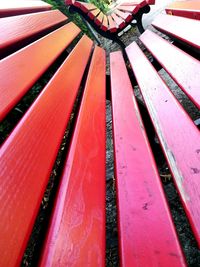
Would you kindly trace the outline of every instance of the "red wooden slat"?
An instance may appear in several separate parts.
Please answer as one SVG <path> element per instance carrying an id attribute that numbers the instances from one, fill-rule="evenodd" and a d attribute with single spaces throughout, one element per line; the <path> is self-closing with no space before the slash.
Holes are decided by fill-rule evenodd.
<path id="1" fill-rule="evenodd" d="M 37 100 L 32 106 L 1 148 L 0 153 L 0 181 L 2 192 L 1 191 L 0 218 L 1 216 L 0 225 L 0 266 L 4 266 L 8 267 L 19 266 L 36 217 L 51 170 L 53 166 L 56 155 L 70 116 L 80 83 L 85 68 L 91 51 L 92 43 L 87 37 L 84 37 L 63 64 L 54 77 L 49 83 Z"/>
<path id="2" fill-rule="evenodd" d="M 121 266 L 141 266 L 145 267 L 154 266 L 185 266 L 184 260 L 175 230 L 165 198 L 156 165 L 150 148 L 136 101 L 121 52 L 115 52 L 111 54 L 111 89 L 112 97 L 113 119 L 114 148 L 115 152 L 115 170 L 117 186 L 118 205 L 120 249 Z"/>
<path id="3" fill-rule="evenodd" d="M 170 34 L 176 38 L 181 40 L 196 48 L 200 49 L 200 34 L 198 34 L 200 31 L 200 21 L 184 18 L 162 14 L 162 15 L 157 16 L 155 20 L 153 21 L 152 25 L 158 29 L 163 31 L 166 33 Z"/>
<path id="4" fill-rule="evenodd" d="M 30 45 L 6 58 L 0 61 L 0 71 L 1 75 L 0 80 L 0 122 L 7 114 L 20 99 L 45 71 L 55 60 L 61 53 L 72 41 L 80 32 L 80 29 L 72 23 L 70 23 L 44 37 Z"/>
<path id="5" fill-rule="evenodd" d="M 69 153 L 62 178 L 52 218 L 41 261 L 39 266 L 105 266 L 105 163 L 105 146 L 106 142 L 105 137 L 105 53 L 101 48 L 96 48 L 94 54 L 81 106 Z"/>
<path id="6" fill-rule="evenodd" d="M 119 16 L 127 22 L 129 22 L 133 19 L 132 15 L 128 12 L 124 12 L 117 9 L 113 11 L 113 12 Z"/>
<path id="7" fill-rule="evenodd" d="M 133 5 L 129 6 L 121 5 L 117 8 L 124 11 L 129 12 L 133 14 L 136 14 L 139 10 L 139 6 L 131 6 Z"/>
<path id="8" fill-rule="evenodd" d="M 186 212 L 198 243 L 200 246 L 200 204 L 199 200 L 200 190 L 200 186 L 199 182 L 200 176 L 200 156 L 200 132 L 191 119 L 163 81 L 139 48 L 136 43 L 132 43 L 126 50 L 136 78 L 142 93 L 143 97 L 156 130 L 161 144 L 175 181 L 177 188 L 179 192 Z"/>
<path id="9" fill-rule="evenodd" d="M 18 0 L 16 1 L 0 1 L 0 18 L 3 17 L 16 15 L 28 13 L 38 12 L 48 10 L 50 10 L 52 6 L 47 3 L 42 1 L 24 0 Z"/>
<path id="10" fill-rule="evenodd" d="M 67 17 L 57 10 L 53 10 L 55 11 L 48 11 L 44 12 L 25 15 L 3 18 L 0 21 L 0 29 L 1 27 L 0 36 L 0 50 L 11 46 L 12 45 L 17 43 L 27 38 L 43 31 L 59 23 L 66 21 Z"/>
<path id="11" fill-rule="evenodd" d="M 166 11 L 168 14 L 172 14 L 178 16 L 186 17 L 194 19 L 200 19 L 200 1 L 181 1 L 177 2 L 174 2 L 169 5 L 166 9 Z"/>
<path id="12" fill-rule="evenodd" d="M 111 16 L 120 29 L 122 29 L 126 24 L 124 20 L 116 15 L 115 13 L 112 13 Z"/>
<path id="13" fill-rule="evenodd" d="M 101 27 L 101 28 L 103 31 L 107 31 L 108 29 L 108 22 L 107 15 L 104 15 L 103 21 Z"/>
<path id="14" fill-rule="evenodd" d="M 94 9 L 96 10 L 92 10 L 88 12 L 88 17 L 92 18 L 90 19 L 95 19 L 98 14 L 100 13 L 100 10 L 98 9 Z"/>
<path id="15" fill-rule="evenodd" d="M 109 25 L 109 31 L 112 32 L 116 32 L 118 28 L 118 26 L 110 15 L 108 16 L 107 17 Z"/>
<path id="16" fill-rule="evenodd" d="M 200 84 L 200 62 L 187 54 L 167 41 L 163 39 L 154 33 L 148 30 L 140 36 L 140 39 L 143 43 L 158 61 L 173 78 L 177 83 L 200 110 L 200 92 L 199 88 Z"/>

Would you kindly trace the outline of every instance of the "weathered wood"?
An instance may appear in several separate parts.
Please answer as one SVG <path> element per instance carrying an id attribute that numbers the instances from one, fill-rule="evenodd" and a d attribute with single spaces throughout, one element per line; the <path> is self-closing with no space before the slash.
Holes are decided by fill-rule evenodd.
<path id="1" fill-rule="evenodd" d="M 200 92 L 199 88 L 200 84 L 200 62 L 196 59 L 190 56 L 184 52 L 167 41 L 163 39 L 156 34 L 146 29 L 145 33 L 140 36 L 140 39 L 152 54 L 171 76 L 188 96 L 199 109 L 200 107 Z"/>
<path id="2" fill-rule="evenodd" d="M 161 14 L 157 16 L 155 20 L 153 21 L 152 25 L 158 29 L 166 33 L 171 35 L 176 38 L 188 44 L 193 47 L 200 49 L 200 34 L 198 34 L 200 31 L 200 21 L 183 18 L 179 17 Z"/>
<path id="3" fill-rule="evenodd" d="M 143 53 L 139 48 L 136 43 L 133 43 L 125 49 L 126 51 L 139 86 L 153 123 L 172 173 L 185 210 L 198 243 L 200 246 L 200 201 L 199 203 L 200 188 L 199 179 L 200 179 L 199 156 L 200 133 L 198 129 L 194 124 L 192 120 L 184 110 L 180 103 L 177 100 Z"/>

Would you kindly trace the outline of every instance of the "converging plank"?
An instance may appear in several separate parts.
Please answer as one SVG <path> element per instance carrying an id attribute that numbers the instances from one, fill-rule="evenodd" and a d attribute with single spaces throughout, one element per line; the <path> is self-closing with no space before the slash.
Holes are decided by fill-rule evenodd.
<path id="1" fill-rule="evenodd" d="M 11 16 L 29 13 L 38 12 L 49 10 L 53 7 L 52 6 L 45 2 L 37 0 L 38 1 L 30 0 L 19 0 L 15 1 L 0 1 L 0 18 L 3 17 Z"/>
<path id="2" fill-rule="evenodd" d="M 157 133 L 164 152 L 172 173 L 186 212 L 198 243 L 200 246 L 200 202 L 199 204 L 200 186 L 199 182 L 200 176 L 200 132 L 191 119 L 169 89 L 135 42 L 125 48 L 137 81 L 141 91 L 148 110 Z"/>
<path id="3" fill-rule="evenodd" d="M 152 25 L 158 29 L 166 33 L 171 35 L 176 38 L 181 40 L 181 41 L 185 42 L 191 46 L 200 49 L 200 33 L 199 35 L 200 29 L 200 21 L 185 18 L 167 15 L 162 14 L 158 16 L 157 16 L 155 20 L 153 21 Z"/>
<path id="4" fill-rule="evenodd" d="M 49 11 L 31 14 L 24 15 L 5 18 L 0 19 L 0 55 L 2 49 L 5 49 L 21 41 L 39 33 L 47 29 L 51 28 L 51 27 L 67 20 L 67 17 L 57 10 L 52 10 L 54 11 Z"/>
<path id="5" fill-rule="evenodd" d="M 92 45 L 92 41 L 86 37 L 83 37 L 59 69 L 40 95 L 2 146 L 0 152 L 0 182 L 2 191 L 0 201 L 0 255 L 0 266 L 4 266 L 8 267 L 19 266 L 33 227 L 42 198 L 62 139 L 75 101 L 82 77 L 91 52 Z"/>
<path id="6" fill-rule="evenodd" d="M 200 62 L 173 45 L 156 34 L 148 30 L 146 30 L 140 37 L 140 39 L 147 48 L 153 55 L 163 67 L 177 83 L 193 102 L 200 110 Z"/>
<path id="7" fill-rule="evenodd" d="M 40 264 L 40 266 L 58 266 L 62 267 L 69 266 L 105 266 L 105 163 L 106 144 L 105 133 L 105 57 L 105 52 L 100 48 L 96 48 L 93 57 L 77 121 L 71 145 L 62 178 L 52 218 Z"/>
<path id="8" fill-rule="evenodd" d="M 42 38 L 28 46 L 9 56 L 0 61 L 0 71 L 1 75 L 0 82 L 0 122 L 8 113 L 21 98 L 31 87 L 37 80 L 73 40 L 80 33 L 80 29 L 72 23 L 66 25 Z"/>
<path id="9" fill-rule="evenodd" d="M 115 169 L 117 186 L 119 223 L 120 250 L 121 266 L 141 266 L 145 267 L 154 266 L 160 266 L 165 267 L 174 266 L 185 266 L 185 262 L 171 218 L 162 187 L 156 166 L 145 131 L 133 91 L 121 52 L 115 52 L 111 54 L 111 89 L 112 97 L 113 119 L 114 148 L 115 154 Z"/>

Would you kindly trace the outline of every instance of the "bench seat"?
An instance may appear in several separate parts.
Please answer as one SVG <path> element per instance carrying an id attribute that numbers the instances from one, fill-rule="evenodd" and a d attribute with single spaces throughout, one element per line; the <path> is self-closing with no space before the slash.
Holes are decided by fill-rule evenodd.
<path id="1" fill-rule="evenodd" d="M 199 129 L 163 79 L 138 45 L 134 41 L 125 50 L 110 53 L 110 87 L 106 80 L 106 54 L 103 49 L 94 45 L 93 41 L 81 33 L 79 28 L 58 11 L 48 10 L 34 13 L 32 8 L 40 5 L 40 1 L 35 1 L 34 6 L 23 13 L 29 3 L 18 8 L 18 15 L 13 16 L 13 8 L 7 8 L 7 17 L 2 18 L 3 30 L 0 35 L 2 41 L 0 67 L 0 120 L 6 131 L 0 150 L 0 255 L 0 266 L 7 267 L 20 266 L 38 216 L 40 208 L 53 173 L 55 179 L 48 210 L 44 220 L 38 222 L 43 226 L 36 249 L 36 266 L 105 266 L 106 238 L 106 115 L 106 96 L 111 92 L 115 177 L 116 178 L 119 254 L 121 266 L 165 267 L 174 266 L 187 266 L 185 258 L 164 192 L 145 122 L 145 118 L 141 116 L 141 109 L 134 94 L 134 87 L 138 86 L 161 146 L 195 238 L 200 247 L 200 228 L 199 203 L 200 187 L 198 181 L 200 177 L 199 163 L 200 139 Z M 199 51 L 199 40 L 184 27 L 178 31 L 181 23 L 190 24 L 194 21 L 194 27 L 199 30 L 199 21 L 167 15 L 161 15 L 152 23 L 158 29 L 184 44 L 192 43 L 190 48 L 180 47 L 151 30 L 147 30 L 140 36 L 140 40 L 153 57 L 187 96 L 188 100 L 199 109 L 200 63 L 198 59 Z M 21 111 L 19 106 L 22 102 L 29 106 Z M 37 94 L 29 104 L 30 92 Z M 7 130 L 5 126 L 12 120 L 12 128 Z M 15 113 L 19 115 L 18 119 L 13 121 Z M 59 171 L 55 170 L 56 163 Z"/>
<path id="2" fill-rule="evenodd" d="M 198 0 L 194 1 L 188 0 L 190 1 L 176 1 L 172 3 L 168 6 L 166 8 L 166 13 L 172 15 L 180 16 L 182 17 L 186 17 L 188 18 L 200 20 L 200 3 Z"/>

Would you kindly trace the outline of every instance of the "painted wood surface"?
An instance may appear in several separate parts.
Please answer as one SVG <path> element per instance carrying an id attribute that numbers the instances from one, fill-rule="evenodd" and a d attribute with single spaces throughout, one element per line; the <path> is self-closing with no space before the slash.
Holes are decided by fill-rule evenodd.
<path id="1" fill-rule="evenodd" d="M 111 16 L 120 29 L 121 29 L 126 25 L 124 20 L 116 15 L 115 13 L 112 13 Z"/>
<path id="2" fill-rule="evenodd" d="M 129 12 L 135 14 L 138 12 L 139 8 L 138 6 L 134 6 L 130 5 L 132 6 L 125 5 L 121 5 L 117 8 L 123 11 Z"/>
<path id="3" fill-rule="evenodd" d="M 37 80 L 73 40 L 80 32 L 80 29 L 72 23 L 70 23 L 42 38 L 37 41 L 0 61 L 0 71 L 1 75 L 0 80 L 0 122 L 7 114 L 21 98 L 31 87 Z M 31 61 L 31 68 L 30 65 L 30 59 Z"/>
<path id="4" fill-rule="evenodd" d="M 200 20 L 200 1 L 176 1 L 172 3 L 166 8 L 166 13 L 171 14 L 169 15 L 174 15 L 179 16 L 186 17 L 194 19 L 196 19 Z"/>
<path id="5" fill-rule="evenodd" d="M 109 25 L 109 31 L 112 32 L 116 32 L 118 28 L 118 26 L 110 15 L 107 16 L 107 17 Z"/>
<path id="6" fill-rule="evenodd" d="M 86 3 L 78 1 L 74 1 L 74 6 L 79 7 L 83 12 L 87 13 L 91 10 L 94 10 L 98 8 L 93 4 L 91 3 Z"/>
<path id="7" fill-rule="evenodd" d="M 113 121 L 114 149 L 115 161 L 115 169 L 117 188 L 119 233 L 120 243 L 120 254 L 121 266 L 141 266 L 145 267 L 154 266 L 160 266 L 164 267 L 175 266 L 186 266 L 171 217 L 164 194 L 155 162 L 148 141 L 133 91 L 121 52 L 115 52 L 111 54 L 111 87 L 112 99 Z"/>
<path id="8" fill-rule="evenodd" d="M 126 48 L 127 54 L 140 89 L 159 138 L 162 147 L 174 178 L 175 183 L 181 198 L 185 210 L 198 243 L 200 246 L 200 204 L 199 200 L 200 190 L 200 186 L 199 182 L 200 176 L 200 132 L 181 105 L 176 99 L 164 82 L 143 53 L 139 48 L 136 43 L 133 43 Z"/>
<path id="9" fill-rule="evenodd" d="M 88 16 L 92 19 L 95 19 L 98 15 L 100 12 L 100 10 L 98 9 L 94 9 L 96 10 L 91 10 L 88 12 Z"/>
<path id="10" fill-rule="evenodd" d="M 178 39 L 189 44 L 191 46 L 200 49 L 200 34 L 198 34 L 200 31 L 200 21 L 184 18 L 180 17 L 161 14 L 157 16 L 155 20 L 153 21 L 152 25 L 158 29 L 163 31 L 168 34 L 169 34 Z"/>
<path id="11" fill-rule="evenodd" d="M 93 57 L 77 121 L 71 145 L 62 178 L 52 218 L 41 261 L 39 266 L 75 266 L 105 266 L 105 163 L 106 143 L 105 134 L 105 62 L 105 52 L 100 48 L 96 48 Z"/>
<path id="12" fill-rule="evenodd" d="M 101 26 L 104 19 L 104 15 L 101 11 L 95 19 L 95 23 L 99 26 Z"/>
<path id="13" fill-rule="evenodd" d="M 146 30 L 140 37 L 140 39 L 147 48 L 158 61 L 165 69 L 176 82 L 188 96 L 200 110 L 200 62 L 194 58 L 184 52 L 169 42 L 160 37 L 156 34 L 148 30 Z"/>
<path id="14" fill-rule="evenodd" d="M 132 20 L 132 15 L 128 12 L 124 12 L 117 9 L 113 12 L 120 17 L 128 23 L 129 22 Z"/>
<path id="15" fill-rule="evenodd" d="M 57 10 L 52 10 L 54 11 L 49 11 L 31 14 L 11 17 L 3 18 L 0 21 L 0 55 L 2 49 L 5 49 L 21 41 L 39 33 L 47 29 L 51 28 L 51 27 L 67 20 L 67 17 Z"/>
<path id="16" fill-rule="evenodd" d="M 4 266 L 8 267 L 19 266 L 37 214 L 58 150 L 70 116 L 80 83 L 91 51 L 92 41 L 84 36 L 51 80 L 3 145 L 0 150 L 0 184 L 2 189 L 0 203 L 0 237 L 0 266 Z"/>
<path id="17" fill-rule="evenodd" d="M 107 31 L 108 29 L 108 20 L 106 15 L 104 15 L 103 21 L 101 27 L 101 28 L 103 31 Z"/>
<path id="18" fill-rule="evenodd" d="M 3 17 L 16 15 L 29 13 L 45 11 L 46 10 L 50 10 L 52 6 L 45 2 L 37 0 L 38 1 L 30 0 L 18 0 L 16 1 L 0 1 L 0 18 Z"/>
<path id="19" fill-rule="evenodd" d="M 146 5 L 147 3 L 147 1 L 143 0 L 137 0 L 139 1 L 132 0 L 127 2 L 126 1 L 121 3 L 121 5 L 125 6 L 129 6 L 133 5 L 134 6 L 135 5 L 140 7 L 140 8 Z"/>

